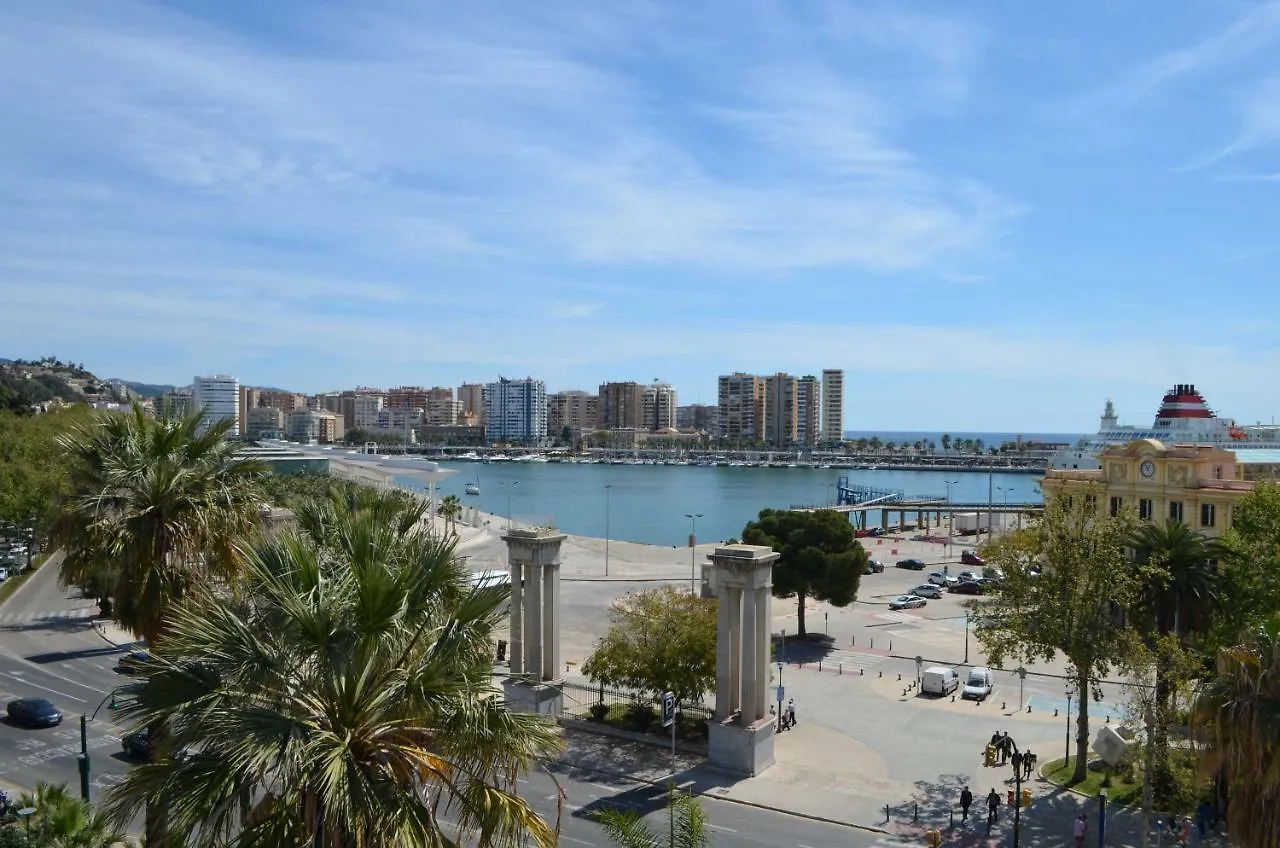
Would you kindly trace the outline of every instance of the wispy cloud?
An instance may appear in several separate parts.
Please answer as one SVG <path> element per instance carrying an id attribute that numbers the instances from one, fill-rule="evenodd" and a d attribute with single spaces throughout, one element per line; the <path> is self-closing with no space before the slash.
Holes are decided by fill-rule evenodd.
<path id="1" fill-rule="evenodd" d="M 570 303 L 555 306 L 550 309 L 550 313 L 553 317 L 565 319 L 585 319 L 594 316 L 604 307 L 600 303 Z"/>

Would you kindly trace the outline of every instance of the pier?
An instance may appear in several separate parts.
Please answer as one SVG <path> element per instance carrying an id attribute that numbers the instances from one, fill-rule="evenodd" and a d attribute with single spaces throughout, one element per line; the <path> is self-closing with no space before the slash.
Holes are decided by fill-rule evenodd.
<path id="1" fill-rule="evenodd" d="M 836 488 L 837 494 L 835 504 L 821 505 L 804 504 L 792 505 L 791 509 L 797 511 L 830 510 L 849 515 L 856 529 L 866 529 L 868 514 L 876 510 L 880 511 L 879 527 L 904 526 L 910 524 L 925 529 L 950 523 L 956 513 L 977 514 L 976 524 L 980 526 L 982 513 L 987 515 L 986 530 L 994 523 L 994 515 L 1016 515 L 1021 529 L 1023 517 L 1032 517 L 1043 512 L 1043 502 L 1006 503 L 978 502 L 949 502 L 945 497 L 931 496 L 908 496 L 902 491 L 850 484 L 848 477 L 841 477 Z M 909 521 L 908 516 L 914 517 L 914 521 Z"/>

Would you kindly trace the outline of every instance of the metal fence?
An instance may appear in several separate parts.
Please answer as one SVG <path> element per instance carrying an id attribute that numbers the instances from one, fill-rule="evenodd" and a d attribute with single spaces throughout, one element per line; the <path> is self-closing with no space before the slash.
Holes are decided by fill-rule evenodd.
<path id="1" fill-rule="evenodd" d="M 614 689 L 600 685 L 565 682 L 562 686 L 564 715 L 601 723 L 629 731 L 662 735 L 668 732 L 661 727 L 661 707 L 658 699 L 640 692 Z M 707 737 L 706 722 L 713 717 L 713 709 L 706 703 L 680 704 L 676 732 L 677 738 L 683 741 L 705 741 Z"/>

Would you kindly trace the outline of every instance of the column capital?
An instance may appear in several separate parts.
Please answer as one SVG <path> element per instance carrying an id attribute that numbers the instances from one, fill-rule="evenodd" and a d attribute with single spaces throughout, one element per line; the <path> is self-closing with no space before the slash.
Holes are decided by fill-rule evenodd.
<path id="1" fill-rule="evenodd" d="M 772 584 L 772 566 L 781 556 L 768 546 L 760 546 L 737 544 L 718 547 L 709 557 L 713 565 L 715 586 L 720 587 L 730 586 L 741 589 L 770 588 Z"/>
<path id="2" fill-rule="evenodd" d="M 510 529 L 500 537 L 507 545 L 509 561 L 527 563 L 537 566 L 560 566 L 560 548 L 567 535 L 552 527 Z"/>

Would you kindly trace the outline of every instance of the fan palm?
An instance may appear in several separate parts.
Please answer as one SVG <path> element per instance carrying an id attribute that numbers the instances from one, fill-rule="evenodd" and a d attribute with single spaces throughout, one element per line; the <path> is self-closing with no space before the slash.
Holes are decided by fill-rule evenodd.
<path id="1" fill-rule="evenodd" d="M 383 495 L 359 509 L 333 507 L 320 538 L 303 531 L 260 542 L 247 556 L 247 577 L 237 598 L 194 597 L 174 617 L 154 673 L 130 687 L 125 714 L 146 725 L 164 721 L 171 729 L 171 746 L 196 753 L 139 766 L 108 797 L 108 811 L 124 821 L 138 803 L 168 800 L 173 828 L 187 833 L 193 845 L 277 846 L 453 846 L 468 838 L 486 845 L 555 844 L 558 832 L 515 794 L 516 777 L 556 752 L 557 729 L 546 717 L 507 712 L 492 684 L 492 643 L 507 600 L 508 587 L 473 588 L 449 541 L 429 534 L 412 517 L 418 507 Z M 389 523 L 390 502 L 401 504 L 410 517 Z"/>
<path id="2" fill-rule="evenodd" d="M 234 575 L 240 566 L 239 543 L 252 533 L 257 521 L 257 492 L 254 483 L 267 467 L 242 455 L 239 446 L 224 439 L 232 421 L 219 421 L 202 428 L 203 414 L 199 411 L 175 420 L 153 420 L 136 403 L 130 413 L 103 416 L 76 427 L 58 440 L 71 459 L 70 493 L 61 505 L 54 533 L 65 553 L 61 573 L 64 584 L 79 584 L 108 574 L 104 586 L 117 622 L 154 646 L 163 636 L 168 611 L 192 590 Z"/>
<path id="3" fill-rule="evenodd" d="M 24 795 L 19 802 L 20 807 L 34 808 L 35 812 L 28 823 L 30 844 L 42 848 L 106 848 L 124 839 L 122 833 L 112 827 L 105 817 L 96 812 L 90 804 L 70 794 L 64 784 L 55 785 L 39 782 L 34 795 Z"/>
<path id="4" fill-rule="evenodd" d="M 668 791 L 668 833 L 661 835 L 648 828 L 636 811 L 612 808 L 599 811 L 592 816 L 618 848 L 702 848 L 711 844 L 707 828 L 705 813 L 696 798 L 671 787 Z"/>
<path id="5" fill-rule="evenodd" d="M 1238 646 L 1219 650 L 1215 675 L 1208 681 L 1196 703 L 1192 719 L 1205 735 L 1208 766 L 1223 780 L 1229 799 L 1227 821 L 1232 843 L 1243 848 L 1272 848 L 1280 843 L 1280 617 L 1258 629 Z"/>
<path id="6" fill-rule="evenodd" d="M 1189 633 L 1202 632 L 1219 602 L 1219 573 L 1213 562 L 1224 554 L 1220 544 L 1176 520 L 1164 524 L 1144 523 L 1134 531 L 1130 544 L 1134 548 L 1136 561 L 1145 568 L 1143 596 L 1147 599 L 1150 622 L 1157 631 L 1173 634 L 1184 640 Z"/>
<path id="7" fill-rule="evenodd" d="M 456 517 L 461 513 L 462 509 L 461 503 L 459 499 L 456 495 L 448 495 L 442 499 L 439 508 L 440 515 L 444 517 L 446 524 L 446 529 L 452 529 L 456 536 Z"/>

